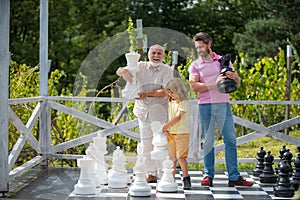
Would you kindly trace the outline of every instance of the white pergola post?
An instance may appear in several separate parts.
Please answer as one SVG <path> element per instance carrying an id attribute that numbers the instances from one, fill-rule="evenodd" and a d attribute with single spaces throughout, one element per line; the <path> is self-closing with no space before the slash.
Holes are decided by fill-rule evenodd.
<path id="1" fill-rule="evenodd" d="M 48 96 L 48 74 L 50 66 L 50 62 L 48 59 L 48 0 L 40 0 L 40 50 L 39 54 L 40 68 L 40 96 Z M 48 163 L 47 160 L 47 155 L 50 150 L 50 126 L 51 120 L 50 113 L 50 109 L 46 100 L 45 99 L 40 115 L 39 127 L 40 139 L 40 148 L 45 160 L 45 162 L 41 164 L 46 167 Z"/>
<path id="2" fill-rule="evenodd" d="M 287 50 L 286 54 L 287 58 L 287 77 L 286 94 L 286 101 L 290 101 L 291 89 L 291 67 L 292 51 L 292 47 L 291 45 L 287 45 Z M 285 115 L 285 120 L 288 120 L 290 117 L 290 105 L 287 104 L 286 106 Z M 288 135 L 289 135 L 289 128 L 285 129 L 285 134 Z"/>
<path id="3" fill-rule="evenodd" d="M 0 135 L 0 192 L 4 195 L 8 190 L 8 183 L 9 179 L 8 177 L 9 173 L 8 168 L 8 114 L 9 82 L 9 67 L 10 63 L 9 42 L 9 22 L 10 4 L 10 0 L 0 0 L 0 92 Z"/>

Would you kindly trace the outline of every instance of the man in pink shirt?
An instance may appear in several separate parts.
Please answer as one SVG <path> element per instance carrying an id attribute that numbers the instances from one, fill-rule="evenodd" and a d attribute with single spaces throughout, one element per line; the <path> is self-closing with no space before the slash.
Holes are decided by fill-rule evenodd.
<path id="1" fill-rule="evenodd" d="M 222 56 L 219 55 L 212 51 L 212 40 L 211 36 L 203 32 L 199 32 L 194 37 L 195 46 L 199 57 L 197 60 L 193 61 L 189 68 L 189 79 L 191 90 L 198 92 L 199 116 L 202 133 L 203 143 L 204 173 L 205 174 L 203 180 L 201 181 L 201 185 L 206 186 L 212 186 L 215 173 L 214 165 L 215 159 L 214 145 L 215 125 L 216 123 L 221 133 L 222 133 L 225 146 L 225 153 L 226 167 L 229 180 L 228 185 L 232 187 L 235 186 L 251 186 L 254 184 L 245 180 L 240 174 L 238 170 L 236 142 L 236 133 L 232 114 L 229 102 L 229 94 L 220 92 L 217 86 L 219 82 L 228 78 L 235 80 L 239 84 L 241 80 L 237 73 L 233 68 L 231 63 L 232 71 L 227 71 L 226 74 L 220 74 L 221 66 L 219 60 Z"/>

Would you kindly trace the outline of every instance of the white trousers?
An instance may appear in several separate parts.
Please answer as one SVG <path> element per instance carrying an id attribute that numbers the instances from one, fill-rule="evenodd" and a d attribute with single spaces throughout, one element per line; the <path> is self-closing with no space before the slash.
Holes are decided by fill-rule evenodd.
<path id="1" fill-rule="evenodd" d="M 145 159 L 145 166 L 146 172 L 151 174 L 155 176 L 160 176 L 162 169 L 162 161 L 164 160 L 152 160 L 151 157 L 150 153 L 153 149 L 152 138 L 153 140 L 153 132 L 151 128 L 151 122 L 141 121 L 143 120 L 138 119 L 140 132 L 141 143 L 143 148 L 142 153 Z"/>

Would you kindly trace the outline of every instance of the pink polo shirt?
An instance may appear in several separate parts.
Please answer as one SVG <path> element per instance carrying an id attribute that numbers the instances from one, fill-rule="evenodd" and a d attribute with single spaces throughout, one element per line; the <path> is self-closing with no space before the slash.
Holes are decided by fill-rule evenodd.
<path id="1" fill-rule="evenodd" d="M 213 61 L 207 61 L 202 59 L 201 57 L 194 61 L 192 63 L 189 67 L 189 72 L 190 76 L 198 76 L 201 83 L 210 83 L 215 82 L 220 73 L 220 64 L 218 60 L 223 56 L 217 55 L 219 54 L 214 53 Z M 198 104 L 203 104 L 218 103 L 229 102 L 229 94 L 219 92 L 217 87 L 215 87 L 203 92 L 198 92 Z"/>

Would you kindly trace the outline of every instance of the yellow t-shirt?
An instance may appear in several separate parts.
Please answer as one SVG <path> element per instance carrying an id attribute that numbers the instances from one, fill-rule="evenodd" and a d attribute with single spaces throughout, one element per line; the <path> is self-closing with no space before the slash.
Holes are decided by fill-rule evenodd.
<path id="1" fill-rule="evenodd" d="M 180 121 L 178 122 L 174 125 L 170 127 L 169 128 L 169 132 L 172 134 L 177 134 L 190 133 L 190 120 L 189 105 L 187 100 L 185 100 L 178 103 L 175 101 L 170 101 L 169 103 L 168 110 L 169 120 L 173 119 L 178 111 L 182 111 L 185 112 Z"/>

